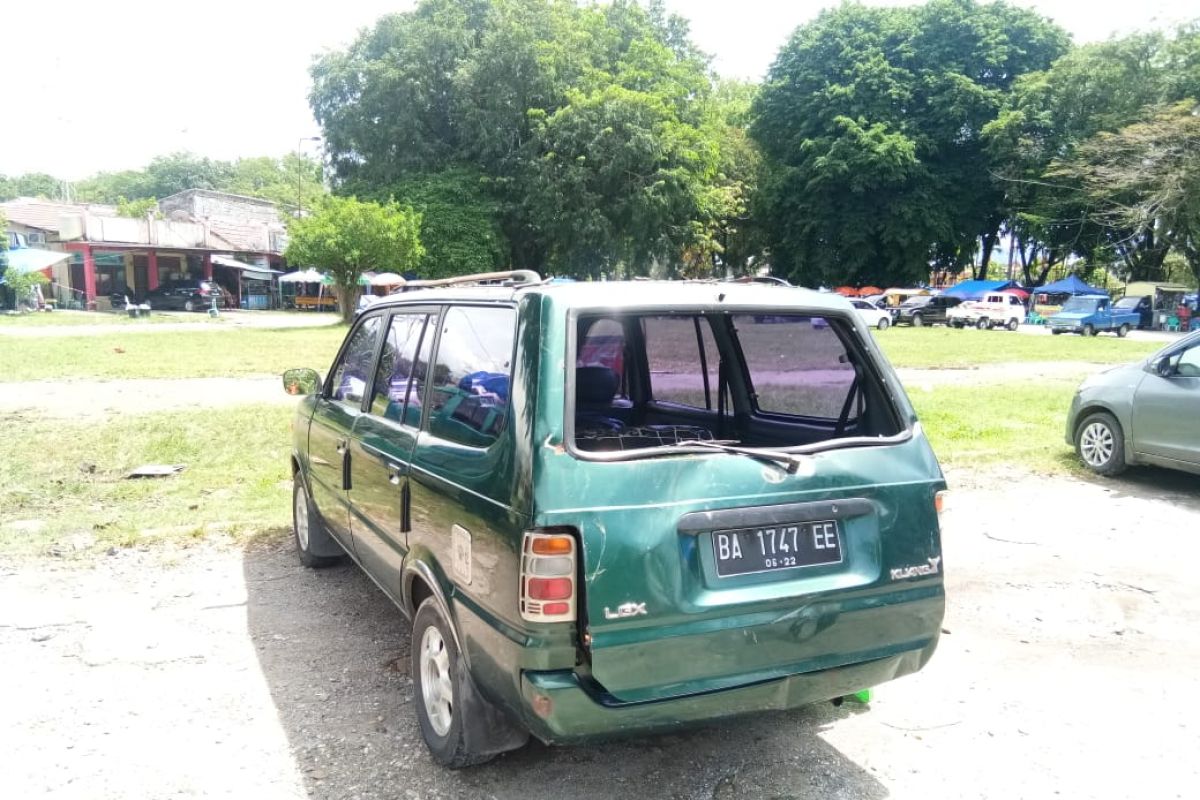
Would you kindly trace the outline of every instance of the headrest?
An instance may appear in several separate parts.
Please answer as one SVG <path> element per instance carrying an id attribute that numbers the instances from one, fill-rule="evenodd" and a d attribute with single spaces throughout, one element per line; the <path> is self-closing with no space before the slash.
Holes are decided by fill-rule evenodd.
<path id="1" fill-rule="evenodd" d="M 616 394 L 619 386 L 619 379 L 614 370 L 601 365 L 576 367 L 576 402 L 582 404 L 605 404 L 610 403 Z"/>

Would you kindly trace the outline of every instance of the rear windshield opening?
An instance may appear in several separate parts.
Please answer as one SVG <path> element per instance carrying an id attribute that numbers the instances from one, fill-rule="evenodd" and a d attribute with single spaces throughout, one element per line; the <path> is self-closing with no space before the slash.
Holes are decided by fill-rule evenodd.
<path id="1" fill-rule="evenodd" d="M 898 414 L 854 338 L 849 322 L 840 318 L 786 313 L 675 313 L 582 316 L 578 319 L 573 417 L 575 447 L 582 451 L 611 452 L 675 446 L 691 441 L 722 442 L 746 447 L 783 448 L 801 447 L 839 439 L 895 436 L 903 431 Z"/>

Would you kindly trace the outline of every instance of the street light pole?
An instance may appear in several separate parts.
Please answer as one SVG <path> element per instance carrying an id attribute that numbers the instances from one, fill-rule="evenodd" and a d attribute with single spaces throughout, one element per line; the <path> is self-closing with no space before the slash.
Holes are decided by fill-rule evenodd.
<path id="1" fill-rule="evenodd" d="M 296 215 L 298 219 L 302 213 L 302 177 L 303 173 L 302 156 L 302 146 L 305 141 L 317 142 L 322 141 L 322 137 L 316 136 L 310 137 L 302 137 L 298 139 L 297 156 L 297 208 Z"/>

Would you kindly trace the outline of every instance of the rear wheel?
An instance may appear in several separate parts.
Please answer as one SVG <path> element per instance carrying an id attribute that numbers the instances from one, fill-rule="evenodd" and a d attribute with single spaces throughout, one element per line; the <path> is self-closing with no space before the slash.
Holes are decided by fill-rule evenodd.
<path id="1" fill-rule="evenodd" d="M 959 319 L 953 319 L 949 321 L 949 325 L 954 328 L 962 328 L 964 325 L 963 321 Z"/>
<path id="2" fill-rule="evenodd" d="M 1019 321 L 1016 317 L 1009 320 L 1007 327 L 1009 331 L 1017 331 L 1019 326 Z"/>
<path id="3" fill-rule="evenodd" d="M 1126 469 L 1124 453 L 1123 435 L 1120 425 L 1112 415 L 1106 412 L 1097 412 L 1086 417 L 1077 429 L 1075 439 L 1077 453 L 1084 464 L 1096 473 L 1107 476 L 1115 476 Z"/>
<path id="4" fill-rule="evenodd" d="M 980 330 L 988 330 L 991 326 L 991 322 L 989 318 L 985 317 L 981 317 L 976 323 L 976 327 Z"/>
<path id="5" fill-rule="evenodd" d="M 1051 334 L 1057 336 L 1057 335 L 1061 335 L 1064 331 L 1057 329 L 1051 329 Z"/>
<path id="6" fill-rule="evenodd" d="M 1093 337 L 1097 335 L 1097 332 L 1093 325 L 1088 324 L 1083 327 L 1082 335 Z"/>
<path id="7" fill-rule="evenodd" d="M 1124 338 L 1130 330 L 1130 326 L 1127 324 L 1122 324 L 1117 330 L 1117 336 L 1120 338 Z"/>
<path id="8" fill-rule="evenodd" d="M 190 312 L 194 311 L 196 307 L 194 301 L 190 298 L 185 301 L 183 307 L 185 311 Z"/>
<path id="9" fill-rule="evenodd" d="M 885 317 L 881 317 L 878 322 L 877 325 L 878 330 L 886 330 L 890 326 L 890 322 L 889 318 Z"/>
<path id="10" fill-rule="evenodd" d="M 924 322 L 921 314 L 915 313 L 912 317 L 912 325 L 915 327 L 922 327 L 924 324 Z"/>

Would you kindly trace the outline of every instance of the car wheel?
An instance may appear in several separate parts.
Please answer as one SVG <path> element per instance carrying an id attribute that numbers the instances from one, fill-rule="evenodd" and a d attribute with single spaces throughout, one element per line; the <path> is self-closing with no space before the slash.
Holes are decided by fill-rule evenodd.
<path id="1" fill-rule="evenodd" d="M 1051 334 L 1056 336 L 1060 335 L 1064 332 L 1063 331 L 1058 329 L 1051 329 Z"/>
<path id="2" fill-rule="evenodd" d="M 985 317 L 981 317 L 976 323 L 976 327 L 980 330 L 988 330 L 991 326 L 991 322 L 989 318 Z"/>
<path id="3" fill-rule="evenodd" d="M 1093 325 L 1088 324 L 1083 327 L 1082 332 L 1084 336 L 1091 336 L 1093 337 L 1097 335 L 1097 332 Z"/>
<path id="4" fill-rule="evenodd" d="M 890 325 L 890 320 L 886 317 L 881 317 L 878 322 L 877 325 L 878 330 L 882 331 L 887 329 Z"/>
<path id="5" fill-rule="evenodd" d="M 1014 332 L 1018 330 L 1019 325 L 1019 321 L 1016 317 L 1009 320 L 1009 321 L 1007 326 L 1008 330 Z"/>
<path id="6" fill-rule="evenodd" d="M 450 624 L 434 598 L 428 596 L 419 607 L 414 617 L 411 645 L 411 670 L 418 721 L 422 736 L 434 760 L 444 766 L 455 769 L 482 763 L 492 758 L 495 753 L 478 752 L 470 747 L 465 727 L 464 708 L 467 704 L 466 694 L 474 691 L 458 651 Z M 481 698 L 471 697 L 474 702 L 484 702 Z"/>
<path id="7" fill-rule="evenodd" d="M 913 314 L 912 319 L 912 325 L 915 327 L 922 327 L 924 324 L 921 314 Z"/>
<path id="8" fill-rule="evenodd" d="M 1075 439 L 1077 453 L 1085 465 L 1098 474 L 1109 476 L 1115 476 L 1126 469 L 1123 436 L 1120 425 L 1112 415 L 1106 412 L 1097 412 L 1084 419 L 1077 428 Z"/>
<path id="9" fill-rule="evenodd" d="M 326 529 L 310 498 L 305 482 L 297 473 L 293 478 L 293 526 L 294 540 L 300 561 L 303 566 L 311 568 L 320 568 L 335 565 L 341 561 L 341 557 L 320 554 L 314 550 L 327 552 L 340 549 Z"/>
<path id="10" fill-rule="evenodd" d="M 1131 327 L 1127 324 L 1122 324 L 1118 329 L 1116 333 L 1119 338 L 1124 338 L 1128 333 Z"/>
<path id="11" fill-rule="evenodd" d="M 949 320 L 949 325 L 954 328 L 963 328 L 963 322 L 957 319 Z"/>
<path id="12" fill-rule="evenodd" d="M 185 311 L 189 312 L 193 312 L 195 309 L 195 304 L 193 300 L 189 298 L 184 302 L 183 307 Z"/>

